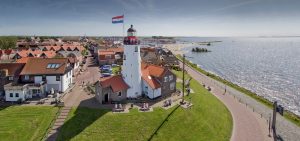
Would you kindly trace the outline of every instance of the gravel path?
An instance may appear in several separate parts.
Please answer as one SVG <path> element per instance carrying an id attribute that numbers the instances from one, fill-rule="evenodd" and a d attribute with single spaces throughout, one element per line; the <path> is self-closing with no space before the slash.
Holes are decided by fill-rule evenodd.
<path id="1" fill-rule="evenodd" d="M 204 83 L 212 88 L 213 93 L 226 105 L 232 114 L 234 121 L 234 129 L 233 133 L 232 140 L 238 139 L 240 137 L 236 137 L 236 134 L 244 136 L 241 138 L 248 140 L 251 135 L 247 132 L 253 132 L 257 135 L 262 133 L 265 138 L 266 131 L 268 135 L 268 122 L 270 115 L 271 117 L 272 110 L 264 105 L 258 102 L 252 98 L 226 85 L 226 93 L 227 94 L 223 95 L 225 89 L 225 85 L 209 77 L 208 77 L 189 67 L 188 66 L 187 70 L 190 75 L 195 79 L 199 81 Z M 277 133 L 283 140 L 288 141 L 295 141 L 300 140 L 300 128 L 283 117 L 277 114 Z M 233 103 L 241 103 L 238 105 Z M 250 125 L 251 129 L 248 129 Z M 259 127 L 262 130 L 258 130 Z"/>

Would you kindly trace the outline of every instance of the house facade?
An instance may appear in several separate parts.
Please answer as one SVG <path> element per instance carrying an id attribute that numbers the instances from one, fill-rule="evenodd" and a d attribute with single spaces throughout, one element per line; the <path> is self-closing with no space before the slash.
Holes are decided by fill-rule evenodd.
<path id="1" fill-rule="evenodd" d="M 19 75 L 23 68 L 25 64 L 23 63 L 0 63 L 0 95 L 3 95 L 5 91 L 4 90 L 4 85 L 8 84 L 9 83 L 17 83 L 19 80 Z"/>
<path id="2" fill-rule="evenodd" d="M 142 93 L 148 97 L 148 98 L 152 99 L 175 92 L 176 90 L 176 75 L 174 74 L 168 69 L 164 67 L 159 66 L 150 64 L 147 64 L 143 63 L 142 66 L 142 77 L 143 81 L 142 86 Z"/>
<path id="3" fill-rule="evenodd" d="M 68 59 L 66 58 L 30 58 L 27 62 L 22 71 L 20 74 L 20 78 L 22 82 L 29 83 L 39 84 L 43 82 L 45 82 L 46 83 L 45 90 L 47 92 L 51 91 L 52 89 L 58 92 L 64 92 L 71 86 L 72 82 L 72 74 L 73 76 L 72 68 Z M 35 66 L 40 66 L 38 67 L 33 67 Z"/>
<path id="4" fill-rule="evenodd" d="M 100 80 L 95 84 L 96 98 L 99 102 L 105 104 L 103 103 L 120 102 L 127 99 L 127 90 L 129 87 L 125 82 L 122 77 L 122 76 L 117 75 L 119 76 L 113 76 L 104 78 L 100 78 Z"/>
<path id="5" fill-rule="evenodd" d="M 24 101 L 27 99 L 29 99 L 35 97 L 45 97 L 45 83 L 35 84 L 26 84 L 10 83 L 4 86 L 5 92 L 5 100 L 8 101 L 17 101 L 19 100 Z"/>

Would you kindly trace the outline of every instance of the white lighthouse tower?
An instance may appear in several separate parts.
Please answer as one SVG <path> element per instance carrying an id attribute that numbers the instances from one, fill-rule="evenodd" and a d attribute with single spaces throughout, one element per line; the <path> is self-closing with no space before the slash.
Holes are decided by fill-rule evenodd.
<path id="1" fill-rule="evenodd" d="M 130 98 L 135 98 L 141 95 L 141 66 L 140 47 L 140 42 L 136 36 L 136 31 L 133 27 L 133 25 L 131 25 L 131 26 L 127 31 L 127 37 L 124 38 L 124 50 L 123 63 L 122 74 L 126 83 L 128 84 L 130 88 L 127 91 L 127 97 Z"/>

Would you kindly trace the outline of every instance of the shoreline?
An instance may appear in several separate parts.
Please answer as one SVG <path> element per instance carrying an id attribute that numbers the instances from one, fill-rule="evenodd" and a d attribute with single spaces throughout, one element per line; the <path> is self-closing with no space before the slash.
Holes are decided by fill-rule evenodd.
<path id="1" fill-rule="evenodd" d="M 189 65 L 191 67 L 213 79 L 218 81 L 226 85 L 227 86 L 231 87 L 236 90 L 239 91 L 245 95 L 247 95 L 253 99 L 266 106 L 270 109 L 272 109 L 273 102 L 245 88 L 229 81 L 224 79 L 221 77 L 217 75 L 202 69 L 199 65 L 195 64 L 187 59 L 187 65 Z M 194 44 L 190 43 L 192 44 L 169 44 L 162 46 L 168 49 L 180 60 L 182 59 L 182 55 L 187 52 L 181 50 L 187 47 L 193 46 Z M 291 111 L 287 110 L 285 110 L 285 112 L 284 117 L 299 127 L 300 127 L 300 116 L 296 114 Z"/>

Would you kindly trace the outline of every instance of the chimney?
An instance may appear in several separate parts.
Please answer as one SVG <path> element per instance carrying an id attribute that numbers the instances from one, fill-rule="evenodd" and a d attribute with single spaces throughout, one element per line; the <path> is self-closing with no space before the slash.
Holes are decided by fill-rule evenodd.
<path id="1" fill-rule="evenodd" d="M 1 77 L 5 77 L 8 76 L 8 69 L 1 69 L 0 71 L 0 75 Z"/>

